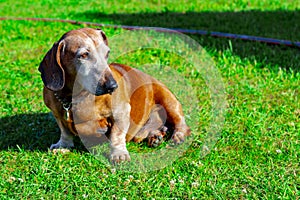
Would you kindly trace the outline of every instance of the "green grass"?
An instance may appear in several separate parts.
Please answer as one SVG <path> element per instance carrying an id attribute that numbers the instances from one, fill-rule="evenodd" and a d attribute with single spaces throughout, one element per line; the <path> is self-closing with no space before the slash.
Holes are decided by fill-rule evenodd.
<path id="1" fill-rule="evenodd" d="M 182 90 L 188 88 L 173 84 L 172 76 L 155 75 L 167 81 L 183 102 L 185 111 L 192 114 L 190 121 L 196 135 L 183 156 L 177 159 L 171 164 L 160 170 L 138 173 L 112 169 L 89 153 L 77 138 L 77 148 L 66 154 L 55 154 L 47 149 L 59 139 L 59 131 L 55 121 L 43 103 L 42 94 L 42 82 L 37 68 L 44 55 L 65 31 L 83 26 L 52 22 L 0 21 L 1 32 L 0 49 L 0 89 L 2 93 L 0 100 L 0 199 L 98 199 L 102 198 L 117 199 L 153 199 L 175 198 L 184 199 L 198 198 L 207 199 L 297 199 L 300 195 L 299 163 L 300 99 L 299 49 L 233 40 L 191 35 L 190 36 L 202 45 L 215 62 L 225 87 L 227 100 L 227 109 L 225 121 L 220 138 L 209 154 L 201 156 L 202 150 L 212 118 L 210 97 L 211 93 L 202 76 L 192 70 L 193 66 L 178 57 L 161 50 L 139 50 L 118 58 L 118 62 L 137 67 L 147 64 L 170 65 L 176 73 L 185 77 L 187 84 L 193 88 L 196 100 L 190 104 L 197 107 L 196 114 L 190 110 L 189 99 L 184 97 Z M 34 3 L 23 2 L 15 3 L 0 1 L 0 16 L 31 17 L 45 17 L 119 24 L 202 29 L 260 36 L 299 41 L 300 4 L 295 1 L 247 1 L 239 0 L 230 2 L 220 0 L 194 3 L 147 1 L 141 5 L 136 2 L 106 2 L 102 1 L 76 2 L 71 1 L 63 2 L 38 1 Z M 133 152 L 152 152 L 143 144 L 131 144 L 127 146 Z M 117 29 L 103 28 L 109 38 L 124 31 Z"/>

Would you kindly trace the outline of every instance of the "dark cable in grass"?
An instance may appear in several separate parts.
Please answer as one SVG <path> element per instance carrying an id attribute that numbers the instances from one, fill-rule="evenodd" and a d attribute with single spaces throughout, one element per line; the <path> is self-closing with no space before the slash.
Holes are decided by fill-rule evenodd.
<path id="1" fill-rule="evenodd" d="M 294 42 L 289 40 L 285 40 L 262 37 L 238 34 L 226 33 L 213 31 L 199 30 L 176 28 L 149 27 L 143 26 L 135 26 L 121 25 L 105 24 L 90 22 L 77 21 L 73 20 L 68 20 L 48 18 L 33 18 L 23 17 L 25 18 L 19 17 L 0 17 L 0 20 L 20 20 L 31 21 L 58 22 L 83 25 L 88 25 L 101 27 L 120 28 L 128 30 L 155 30 L 161 32 L 177 32 L 189 34 L 193 34 L 210 36 L 224 38 L 238 39 L 248 41 L 252 41 L 276 45 L 281 45 L 300 48 L 300 42 Z"/>

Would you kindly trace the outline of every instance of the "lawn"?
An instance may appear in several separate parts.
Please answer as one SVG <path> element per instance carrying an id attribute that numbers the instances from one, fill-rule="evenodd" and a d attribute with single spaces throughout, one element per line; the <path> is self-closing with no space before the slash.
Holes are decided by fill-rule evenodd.
<path id="1" fill-rule="evenodd" d="M 211 82 L 205 73 L 209 66 L 197 70 L 200 63 L 192 63 L 185 60 L 189 55 L 175 55 L 162 48 L 142 48 L 120 56 L 113 53 L 118 51 L 117 35 L 128 34 L 125 30 L 106 27 L 102 27 L 111 42 L 112 60 L 144 70 L 166 83 L 182 102 L 189 123 L 193 130 L 193 136 L 187 145 L 177 148 L 166 142 L 158 149 L 149 149 L 145 143 L 137 144 L 129 143 L 128 148 L 133 155 L 150 155 L 160 152 L 154 159 L 145 159 L 161 165 L 155 170 L 142 170 L 132 163 L 127 166 L 112 166 L 104 159 L 99 159 L 87 151 L 77 137 L 76 146 L 70 153 L 54 153 L 49 150 L 50 145 L 59 139 L 59 131 L 54 119 L 43 102 L 42 93 L 43 84 L 37 69 L 43 57 L 51 47 L 66 31 L 87 26 L 83 25 L 56 22 L 1 20 L 0 61 L 0 89 L 2 93 L 0 100 L 0 199 L 174 199 L 296 199 L 300 197 L 299 159 L 300 145 L 300 52 L 298 48 L 198 35 L 186 35 L 189 39 L 197 41 L 205 50 L 216 74 L 216 82 Z M 117 1 L 21 1 L 17 3 L 1 0 L 0 17 L 33 17 L 67 19 L 108 24 L 150 26 L 170 28 L 183 28 L 251 35 L 296 41 L 300 41 L 300 3 L 296 1 L 276 0 L 272 1 L 250 0 L 192 2 L 170 1 Z M 221 83 L 218 94 L 212 89 Z M 207 143 L 210 151 L 204 152 L 204 148 Z M 157 68 L 165 70 L 162 75 Z"/>

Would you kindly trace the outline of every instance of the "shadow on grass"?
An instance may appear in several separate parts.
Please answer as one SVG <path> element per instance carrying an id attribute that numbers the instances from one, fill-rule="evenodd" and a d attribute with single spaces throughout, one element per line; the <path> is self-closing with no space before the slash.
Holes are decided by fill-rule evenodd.
<path id="1" fill-rule="evenodd" d="M 235 12 L 190 12 L 178 13 L 174 12 L 150 13 L 123 13 L 105 14 L 97 12 L 86 12 L 75 15 L 76 19 L 102 23 L 108 21 L 116 24 L 140 26 L 148 26 L 170 28 L 181 28 L 223 32 L 256 36 L 295 41 L 300 41 L 300 27 L 299 23 L 300 19 L 300 11 L 286 11 L 282 10 L 274 11 L 267 11 L 251 10 L 253 11 Z M 284 46 L 272 45 L 268 45 L 256 42 L 249 42 L 231 39 L 233 53 L 243 58 L 255 60 L 262 64 L 262 68 L 265 64 L 270 64 L 274 66 L 288 69 L 299 70 L 300 52 L 298 48 L 293 48 Z M 213 38 L 209 36 L 189 35 L 209 50 L 213 50 L 222 51 L 231 48 L 229 39 L 223 38 Z"/>
<path id="2" fill-rule="evenodd" d="M 30 150 L 48 151 L 50 145 L 58 141 L 60 136 L 60 132 L 55 120 L 51 113 L 36 113 L 34 114 L 22 114 L 0 118 L 0 150 L 16 149 L 20 147 L 25 150 Z M 79 138 L 77 138 L 79 141 L 75 140 L 75 146 L 80 150 L 84 149 L 80 143 Z"/>

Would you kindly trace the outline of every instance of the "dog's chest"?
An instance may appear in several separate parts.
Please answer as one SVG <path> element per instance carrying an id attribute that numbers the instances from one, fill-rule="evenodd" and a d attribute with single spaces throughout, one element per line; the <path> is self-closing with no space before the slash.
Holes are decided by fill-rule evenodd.
<path id="1" fill-rule="evenodd" d="M 79 101 L 76 102 L 76 98 L 72 106 L 72 109 L 74 121 L 76 123 L 81 123 L 89 121 L 99 121 L 100 124 L 108 118 L 111 117 L 112 113 L 111 108 L 111 103 L 110 98 L 99 98 L 92 95 L 89 96 L 84 98 Z"/>

